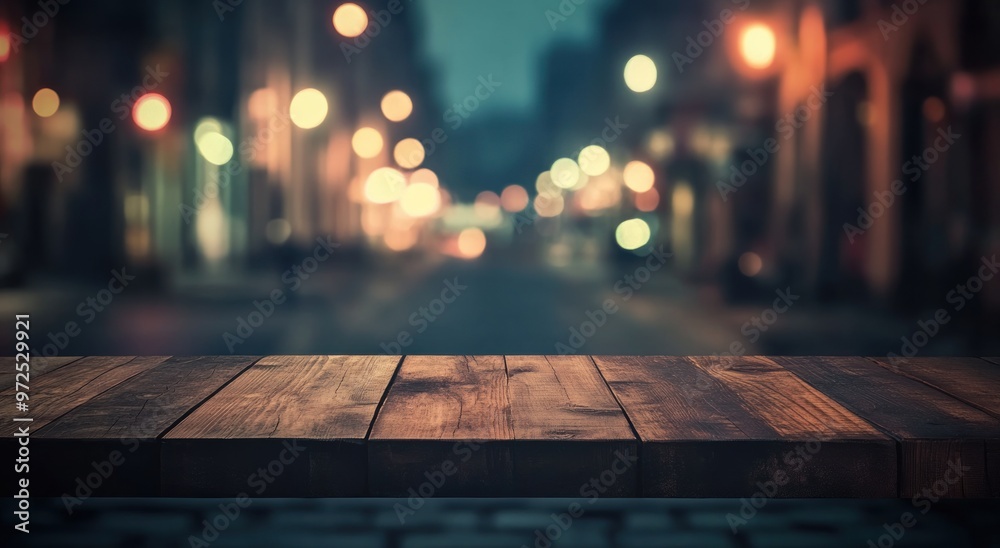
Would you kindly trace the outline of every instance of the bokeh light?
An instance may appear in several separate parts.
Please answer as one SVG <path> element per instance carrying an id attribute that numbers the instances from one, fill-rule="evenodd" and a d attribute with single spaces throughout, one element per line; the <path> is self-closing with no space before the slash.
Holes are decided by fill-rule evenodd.
<path id="1" fill-rule="evenodd" d="M 642 193 L 635 194 L 635 205 L 636 209 L 642 212 L 652 212 L 656 210 L 659 205 L 660 200 L 660 196 L 656 189 L 654 188 Z"/>
<path id="2" fill-rule="evenodd" d="M 11 49 L 11 36 L 8 29 L 4 25 L 0 25 L 0 62 L 5 62 L 9 57 Z"/>
<path id="3" fill-rule="evenodd" d="M 760 23 L 756 23 L 747 27 L 742 33 L 740 43 L 740 51 L 745 61 L 752 69 L 766 69 L 773 63 L 776 51 L 776 37 L 770 27 Z"/>
<path id="4" fill-rule="evenodd" d="M 136 102 L 133 108 L 133 120 L 138 127 L 144 130 L 152 132 L 157 131 L 165 127 L 168 123 L 171 117 L 171 107 L 169 101 L 160 94 L 150 93 L 139 98 Z"/>
<path id="5" fill-rule="evenodd" d="M 589 176 L 599 176 L 605 173 L 610 168 L 611 162 L 610 156 L 606 149 L 597 145 L 591 145 L 583 149 L 579 155 L 578 162 L 581 171 Z"/>
<path id="6" fill-rule="evenodd" d="M 395 89 L 384 96 L 381 103 L 381 109 L 385 117 L 392 122 L 400 122 L 407 119 L 413 111 L 413 104 L 411 98 L 404 92 Z"/>
<path id="7" fill-rule="evenodd" d="M 615 233 L 616 241 L 621 248 L 628 250 L 635 250 L 645 245 L 650 241 L 651 235 L 651 230 L 648 224 L 641 219 L 630 219 L 619 224 Z"/>
<path id="8" fill-rule="evenodd" d="M 291 224 L 285 219 L 270 219 L 265 228 L 265 234 L 268 242 L 274 245 L 280 245 L 284 243 L 290 238 L 292 230 Z"/>
<path id="9" fill-rule="evenodd" d="M 37 115 L 44 118 L 54 115 L 58 110 L 60 103 L 60 99 L 57 93 L 53 90 L 49 88 L 42 88 L 35 93 L 32 102 L 32 108 Z"/>
<path id="10" fill-rule="evenodd" d="M 694 211 L 694 195 L 691 186 L 686 183 L 678 183 L 674 189 L 672 195 L 672 208 L 675 215 L 682 216 L 688 216 Z"/>
<path id="11" fill-rule="evenodd" d="M 643 193 L 653 188 L 655 181 L 655 175 L 653 169 L 646 163 L 639 161 L 633 161 L 625 166 L 623 173 L 623 178 L 626 186 L 635 192 L 639 193 Z"/>
<path id="12" fill-rule="evenodd" d="M 550 175 L 552 182 L 558 187 L 564 189 L 571 189 L 577 185 L 581 175 L 579 166 L 574 160 L 567 158 L 562 158 L 554 162 L 551 168 Z"/>
<path id="13" fill-rule="evenodd" d="M 367 28 L 369 21 L 368 16 L 362 7 L 354 3 L 345 3 L 336 9 L 332 19 L 335 30 L 344 37 L 353 38 L 362 34 Z"/>
<path id="14" fill-rule="evenodd" d="M 763 267 L 763 263 L 762 259 L 758 254 L 751 252 L 745 252 L 739 258 L 738 263 L 738 267 L 741 273 L 748 277 L 755 277 L 760 273 Z"/>
<path id="15" fill-rule="evenodd" d="M 537 194 L 543 196 L 561 196 L 562 190 L 552 181 L 551 172 L 546 171 L 541 173 L 536 180 L 535 187 Z"/>
<path id="16" fill-rule="evenodd" d="M 430 169 L 422 168 L 412 173 L 410 177 L 410 184 L 414 184 L 423 183 L 428 184 L 436 188 L 440 187 L 439 179 L 436 173 Z"/>
<path id="17" fill-rule="evenodd" d="M 408 138 L 398 142 L 394 149 L 394 159 L 399 166 L 405 169 L 414 169 L 420 166 L 423 162 L 425 158 L 425 149 L 418 139 Z"/>
<path id="18" fill-rule="evenodd" d="M 529 205 L 529 196 L 525 188 L 519 185 L 510 185 L 503 190 L 501 194 L 501 204 L 504 210 L 510 213 L 517 213 L 522 211 Z"/>
<path id="19" fill-rule="evenodd" d="M 409 216 L 415 218 L 420 218 L 432 216 L 439 211 L 441 204 L 440 192 L 437 187 L 427 183 L 415 183 L 406 187 L 400 200 L 400 206 L 404 213 Z"/>
<path id="20" fill-rule="evenodd" d="M 278 106 L 278 98 L 277 94 L 273 89 L 267 88 L 260 88 L 251 93 L 248 99 L 248 110 L 251 118 L 258 120 L 264 120 L 276 113 Z"/>
<path id="21" fill-rule="evenodd" d="M 649 91 L 655 86 L 657 79 L 657 68 L 653 60 L 647 56 L 643 55 L 636 55 L 629 60 L 625 66 L 624 75 L 626 84 L 633 92 L 642 93 Z"/>
<path id="22" fill-rule="evenodd" d="M 410 228 L 403 229 L 401 228 L 394 228 L 387 231 L 384 236 L 384 240 L 385 244 L 390 250 L 398 252 L 406 251 L 412 248 L 416 245 L 418 238 L 418 233 L 414 230 Z"/>
<path id="23" fill-rule="evenodd" d="M 359 157 L 368 159 L 376 157 L 382 151 L 384 144 L 383 138 L 380 132 L 375 129 L 369 127 L 359 128 L 352 138 L 352 147 L 354 151 Z"/>
<path id="24" fill-rule="evenodd" d="M 235 151 L 232 142 L 223 135 L 223 125 L 219 120 L 209 117 L 199 121 L 194 132 L 194 141 L 199 152 L 208 162 L 217 165 L 223 165 L 230 161 Z"/>
<path id="25" fill-rule="evenodd" d="M 290 104 L 289 110 L 291 119 L 294 124 L 300 128 L 305 129 L 311 129 L 317 127 L 326 119 L 328 112 L 328 103 L 326 98 L 323 93 L 316 89 L 312 88 L 308 88 L 302 90 L 295 94 Z"/>
<path id="26" fill-rule="evenodd" d="M 468 228 L 461 231 L 457 241 L 458 249 L 462 256 L 468 259 L 473 259 L 482 255 L 485 250 L 487 242 L 485 234 L 480 228 Z"/>
<path id="27" fill-rule="evenodd" d="M 492 225 L 498 224 L 501 220 L 501 198 L 495 192 L 489 191 L 483 191 L 478 194 L 474 203 L 474 210 L 478 219 L 485 223 Z"/>
<path id="28" fill-rule="evenodd" d="M 549 218 L 557 217 L 564 211 L 565 205 L 565 199 L 560 195 L 540 195 L 535 197 L 534 204 L 534 208 L 536 212 L 540 217 Z"/>
<path id="29" fill-rule="evenodd" d="M 392 168 L 385 167 L 377 169 L 370 174 L 366 180 L 364 190 L 365 197 L 374 204 L 386 204 L 391 203 L 399 199 L 402 195 L 406 187 L 406 180 L 404 175 L 400 172 Z"/>

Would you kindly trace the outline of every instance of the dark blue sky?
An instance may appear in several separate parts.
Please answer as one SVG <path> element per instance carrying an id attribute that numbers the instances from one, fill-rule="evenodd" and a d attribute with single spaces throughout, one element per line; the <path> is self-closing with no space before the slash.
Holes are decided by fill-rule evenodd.
<path id="1" fill-rule="evenodd" d="M 588 41 L 596 38 L 598 18 L 610 0 L 585 0 L 565 21 L 557 22 L 555 31 L 546 15 L 548 10 L 558 13 L 559 2 L 574 6 L 570 0 L 503 0 L 498 2 L 470 0 L 422 0 L 418 5 L 426 25 L 424 34 L 426 51 L 441 76 L 438 90 L 448 105 L 462 100 L 475 91 L 479 77 L 491 74 L 502 86 L 482 107 L 483 111 L 527 110 L 533 106 L 538 78 L 538 59 L 556 41 Z"/>

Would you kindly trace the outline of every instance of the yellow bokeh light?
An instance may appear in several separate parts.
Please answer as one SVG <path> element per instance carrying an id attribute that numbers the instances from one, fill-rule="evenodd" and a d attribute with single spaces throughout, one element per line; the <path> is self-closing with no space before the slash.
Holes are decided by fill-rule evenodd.
<path id="1" fill-rule="evenodd" d="M 511 213 L 517 213 L 522 211 L 529 205 L 529 197 L 527 191 L 521 185 L 510 185 L 504 189 L 501 195 L 501 204 L 504 210 Z"/>
<path id="2" fill-rule="evenodd" d="M 420 218 L 432 216 L 439 211 L 441 204 L 441 197 L 438 188 L 427 183 L 415 183 L 406 187 L 400 200 L 400 206 L 404 213 L 409 216 L 415 218 Z"/>
<path id="3" fill-rule="evenodd" d="M 635 250 L 645 245 L 650 241 L 651 235 L 651 230 L 648 224 L 644 221 L 640 219 L 630 219 L 619 224 L 615 232 L 616 241 L 621 248 L 628 250 Z"/>
<path id="4" fill-rule="evenodd" d="M 58 94 L 53 90 L 49 88 L 42 88 L 36 92 L 32 101 L 32 106 L 35 113 L 39 116 L 44 118 L 54 115 L 58 109 L 60 104 L 60 100 Z"/>
<path id="5" fill-rule="evenodd" d="M 149 93 L 141 97 L 135 104 L 133 108 L 133 119 L 137 126 L 147 131 L 157 131 L 165 127 L 168 123 L 171 117 L 171 107 L 166 98 L 161 95 L 154 93 Z"/>
<path id="6" fill-rule="evenodd" d="M 335 30 L 344 37 L 353 38 L 362 34 L 368 27 L 369 19 L 363 8 L 356 4 L 352 3 L 345 3 L 336 9 L 332 19 Z"/>
<path id="7" fill-rule="evenodd" d="M 690 186 L 686 183 L 678 183 L 674 189 L 672 195 L 672 208 L 675 215 L 680 216 L 690 216 L 694 209 L 694 195 Z"/>
<path id="8" fill-rule="evenodd" d="M 748 26 L 742 33 L 740 41 L 740 51 L 747 64 L 753 69 L 766 69 L 773 63 L 776 52 L 776 40 L 775 33 L 768 26 L 759 23 Z"/>
<path id="9" fill-rule="evenodd" d="M 366 180 L 364 190 L 365 197 L 374 204 L 386 204 L 391 203 L 399 199 L 402 195 L 406 187 L 406 180 L 404 175 L 397 170 L 385 167 L 377 169 L 370 174 Z"/>
<path id="10" fill-rule="evenodd" d="M 460 232 L 457 242 L 458 248 L 462 256 L 469 259 L 473 259 L 482 255 L 485 250 L 487 241 L 484 232 L 478 228 L 468 228 Z"/>
<path id="11" fill-rule="evenodd" d="M 225 165 L 232 159 L 234 151 L 233 143 L 226 137 L 220 133 L 213 131 L 204 134 L 197 138 L 196 145 L 202 156 L 210 163 L 219 166 Z"/>
<path id="12" fill-rule="evenodd" d="M 317 127 L 326 119 L 328 112 L 328 103 L 326 98 L 323 93 L 316 89 L 312 88 L 308 88 L 302 90 L 295 94 L 290 104 L 289 110 L 291 119 L 294 124 L 300 128 L 305 129 L 311 129 Z"/>
<path id="13" fill-rule="evenodd" d="M 440 186 L 439 178 L 435 172 L 429 169 L 424 168 L 413 172 L 410 178 L 410 184 L 426 183 L 436 188 Z"/>
<path id="14" fill-rule="evenodd" d="M 385 117 L 392 122 L 400 122 L 407 119 L 413 111 L 413 104 L 411 98 L 404 92 L 396 90 L 390 92 L 383 97 L 381 104 L 381 109 Z"/>
<path id="15" fill-rule="evenodd" d="M 562 190 L 553 182 L 550 171 L 547 171 L 540 174 L 536 180 L 535 187 L 537 194 L 543 196 L 561 196 Z"/>
<path id="16" fill-rule="evenodd" d="M 354 151 L 359 157 L 368 159 L 376 157 L 382 151 L 384 144 L 383 138 L 380 132 L 372 128 L 366 127 L 358 130 L 354 135 L 352 139 L 352 147 Z"/>
<path id="17" fill-rule="evenodd" d="M 611 162 L 610 156 L 606 149 L 597 145 L 592 145 L 583 149 L 579 155 L 578 162 L 580 168 L 586 175 L 595 177 L 604 174 L 610 168 Z"/>
<path id="18" fill-rule="evenodd" d="M 571 189 L 576 186 L 580 179 L 580 168 L 574 160 L 567 158 L 562 158 L 553 163 L 549 173 L 552 181 L 557 187 L 564 189 Z"/>
<path id="19" fill-rule="evenodd" d="M 425 151 L 423 146 L 418 139 L 408 138 L 398 142 L 394 149 L 394 159 L 399 166 L 405 169 L 414 169 L 420 166 L 423 162 L 425 158 Z"/>
<path id="20" fill-rule="evenodd" d="M 625 67 L 624 76 L 626 84 L 632 91 L 639 93 L 647 92 L 653 88 L 657 81 L 657 68 L 652 59 L 644 55 L 636 55 L 629 60 Z"/>
<path id="21" fill-rule="evenodd" d="M 635 192 L 640 193 L 648 192 L 655 185 L 655 175 L 653 170 L 648 164 L 638 161 L 634 161 L 627 164 L 623 172 L 623 178 L 626 186 Z"/>

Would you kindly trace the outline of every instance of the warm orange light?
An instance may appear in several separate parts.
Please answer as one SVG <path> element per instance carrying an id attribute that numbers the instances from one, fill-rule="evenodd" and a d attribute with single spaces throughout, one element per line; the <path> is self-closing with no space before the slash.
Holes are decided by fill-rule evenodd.
<path id="1" fill-rule="evenodd" d="M 765 69 L 771 66 L 774 60 L 776 52 L 776 37 L 774 31 L 766 25 L 759 23 L 748 26 L 743 32 L 740 41 L 740 51 L 744 60 L 752 69 Z"/>
<path id="2" fill-rule="evenodd" d="M 459 236 L 457 243 L 459 251 L 463 257 L 470 259 L 476 258 L 482 255 L 486 247 L 486 237 L 483 231 L 478 228 L 469 228 L 462 231 Z"/>
<path id="3" fill-rule="evenodd" d="M 623 173 L 623 178 L 626 186 L 635 192 L 639 193 L 643 193 L 653 188 L 655 181 L 655 174 L 652 168 L 646 163 L 639 161 L 633 161 L 625 166 Z"/>
<path id="4" fill-rule="evenodd" d="M 0 62 L 5 62 L 9 58 L 11 47 L 11 37 L 9 32 L 4 25 L 0 25 Z"/>
<path id="5" fill-rule="evenodd" d="M 384 144 L 382 135 L 376 129 L 365 127 L 358 130 L 354 135 L 352 139 L 352 148 L 359 157 L 368 159 L 376 157 L 382 151 Z"/>
<path id="6" fill-rule="evenodd" d="M 751 252 L 746 252 L 739 257 L 738 266 L 741 273 L 748 277 L 753 277 L 758 275 L 763 268 L 763 263 L 762 259 L 758 254 Z"/>
<path id="7" fill-rule="evenodd" d="M 58 94 L 53 90 L 49 88 L 41 88 L 34 96 L 32 102 L 32 106 L 35 113 L 39 116 L 45 118 L 49 117 L 55 114 L 59 108 L 60 102 Z"/>
<path id="8" fill-rule="evenodd" d="M 137 126 L 144 130 L 152 132 L 157 131 L 165 127 L 169 122 L 171 115 L 171 107 L 169 102 L 166 98 L 159 94 L 153 93 L 148 93 L 137 100 L 133 108 L 133 119 Z"/>
<path id="9" fill-rule="evenodd" d="M 634 199 L 636 208 L 637 209 L 642 212 L 652 212 L 656 210 L 659 205 L 660 199 L 659 194 L 655 188 L 652 188 L 646 192 L 636 194 Z"/>
<path id="10" fill-rule="evenodd" d="M 337 8 L 333 16 L 333 24 L 336 31 L 343 36 L 349 38 L 353 38 L 362 34 L 367 28 L 369 21 L 368 17 L 364 10 L 356 4 L 352 3 L 345 3 Z"/>
<path id="11" fill-rule="evenodd" d="M 519 185 L 510 185 L 504 189 L 501 195 L 501 204 L 504 210 L 510 213 L 517 213 L 522 211 L 529 205 L 529 195 L 525 188 Z"/>
<path id="12" fill-rule="evenodd" d="M 413 104 L 411 98 L 404 92 L 396 90 L 390 92 L 383 97 L 381 104 L 381 108 L 384 115 L 387 119 L 393 122 L 400 122 L 407 119 L 413 111 Z"/>

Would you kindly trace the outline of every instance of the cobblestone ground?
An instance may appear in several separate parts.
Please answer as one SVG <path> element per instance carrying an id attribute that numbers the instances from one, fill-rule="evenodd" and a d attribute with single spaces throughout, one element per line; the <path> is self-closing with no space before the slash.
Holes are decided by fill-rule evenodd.
<path id="1" fill-rule="evenodd" d="M 220 506 L 233 500 L 149 499 L 89 499 L 69 516 L 59 499 L 33 500 L 29 537 L 17 533 L 14 545 L 57 547 L 61 546 L 150 547 L 197 546 L 229 547 L 242 546 L 283 547 L 306 546 L 399 548 L 536 547 L 789 547 L 921 547 L 1000 546 L 1000 534 L 996 530 L 1000 501 L 939 501 L 924 515 L 908 501 L 769 500 L 733 535 L 726 515 L 740 513 L 741 500 L 602 500 L 594 502 L 557 499 L 522 500 L 447 499 L 429 500 L 401 524 L 393 505 L 407 501 L 378 499 L 302 500 L 255 500 L 234 519 L 225 518 Z M 564 515 L 572 502 L 582 502 L 584 514 L 568 521 Z M 205 521 L 216 522 L 224 529 L 216 536 L 204 535 Z M 908 528 L 898 524 L 905 512 L 911 512 L 917 521 Z M 11 519 L 12 500 L 3 500 L 5 520 Z"/>

